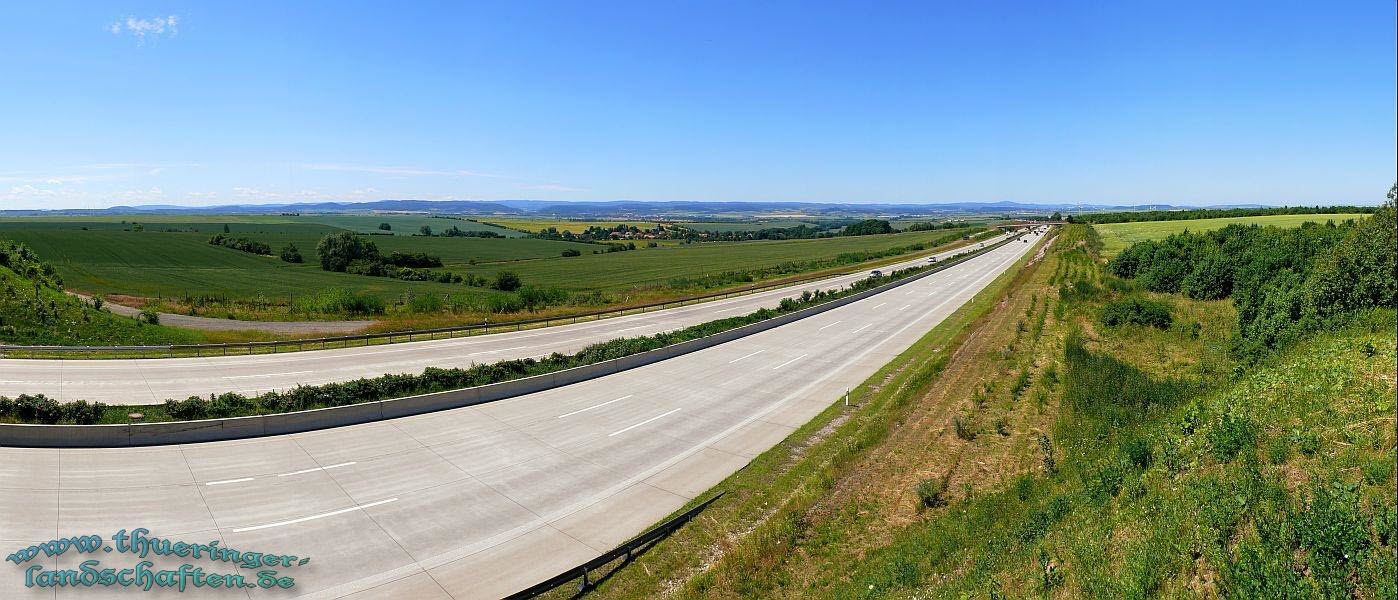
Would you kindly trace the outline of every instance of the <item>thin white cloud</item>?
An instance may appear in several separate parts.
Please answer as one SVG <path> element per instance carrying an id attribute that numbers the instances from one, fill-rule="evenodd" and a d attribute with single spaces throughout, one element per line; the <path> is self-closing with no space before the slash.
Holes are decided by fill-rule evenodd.
<path id="1" fill-rule="evenodd" d="M 588 190 L 555 184 L 526 184 L 520 186 L 522 189 L 538 191 L 559 192 L 584 192 Z"/>
<path id="2" fill-rule="evenodd" d="M 114 35 L 128 34 L 136 39 L 138 46 L 144 45 L 148 38 L 153 39 L 176 35 L 178 31 L 179 19 L 178 15 L 169 15 L 162 17 L 141 18 L 127 17 L 116 20 L 107 26 L 107 30 Z"/>
<path id="3" fill-rule="evenodd" d="M 326 163 L 302 164 L 302 168 L 309 170 L 369 173 L 405 177 L 428 177 L 432 176 L 504 178 L 504 176 L 465 170 L 442 170 L 411 167 L 377 166 Z"/>

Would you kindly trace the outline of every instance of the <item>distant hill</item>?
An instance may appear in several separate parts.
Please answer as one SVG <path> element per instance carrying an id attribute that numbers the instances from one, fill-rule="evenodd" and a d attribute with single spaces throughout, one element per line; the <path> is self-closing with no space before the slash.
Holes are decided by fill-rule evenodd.
<path id="1" fill-rule="evenodd" d="M 642 201 L 560 202 L 529 200 L 478 201 L 389 199 L 369 202 L 334 202 L 267 204 L 238 204 L 196 207 L 163 204 L 159 205 L 117 206 L 101 209 L 0 210 L 0 216 L 85 215 L 154 215 L 197 214 L 244 215 L 294 213 L 354 213 L 403 212 L 431 214 L 559 217 L 564 218 L 644 218 L 697 219 L 724 217 L 764 217 L 787 216 L 831 217 L 920 217 L 942 217 L 954 215 L 995 215 L 1136 211 L 1165 211 L 1201 208 L 1262 208 L 1257 204 L 1239 204 L 1202 207 L 1169 205 L 1102 205 L 1073 203 L 1031 204 L 1004 201 L 990 203 L 968 202 L 931 204 L 775 202 Z"/>

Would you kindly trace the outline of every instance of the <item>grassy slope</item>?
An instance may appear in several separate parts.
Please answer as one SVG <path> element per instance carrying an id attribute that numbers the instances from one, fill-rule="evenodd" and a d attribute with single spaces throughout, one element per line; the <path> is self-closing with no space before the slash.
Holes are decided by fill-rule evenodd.
<path id="1" fill-rule="evenodd" d="M 1095 225 L 1104 243 L 1103 254 L 1108 257 L 1112 256 L 1136 242 L 1151 239 L 1162 239 L 1172 234 L 1181 232 L 1187 229 L 1191 231 L 1204 231 L 1221 228 L 1231 224 L 1295 227 L 1305 222 L 1324 222 L 1332 219 L 1338 221 L 1361 218 L 1366 215 L 1344 214 L 1307 214 L 1305 215 L 1279 215 L 1247 217 L 1125 223 Z"/>
<path id="2" fill-rule="evenodd" d="M 36 303 L 34 282 L 0 265 L 0 343 L 30 345 L 119 344 L 149 344 L 192 343 L 203 341 L 203 336 L 195 332 L 161 326 L 141 325 L 132 319 L 93 309 L 53 288 L 40 287 Z"/>
<path id="3" fill-rule="evenodd" d="M 599 221 L 525 218 L 505 217 L 481 217 L 481 220 L 491 223 L 495 223 L 513 229 L 534 232 L 553 227 L 560 231 L 571 231 L 575 233 L 580 233 L 593 226 L 611 228 L 623 224 L 651 230 L 656 227 L 657 223 L 649 221 Z"/>
<path id="4" fill-rule="evenodd" d="M 1021 275 L 1009 297 L 962 334 L 954 357 L 928 352 L 949 339 L 950 331 L 940 328 L 860 389 L 863 405 L 846 422 L 836 406 L 719 486 L 731 492 L 700 519 L 603 585 L 603 597 L 647 597 L 666 590 L 683 597 L 817 596 L 1008 597 L 1118 597 L 1224 595 L 1277 597 L 1289 583 L 1302 598 L 1357 585 L 1359 597 L 1393 597 L 1394 312 L 1379 311 L 1351 329 L 1320 335 L 1234 377 L 1224 350 L 1233 318 L 1228 302 L 1196 302 L 1175 298 L 1177 326 L 1169 330 L 1100 330 L 1093 325 L 1100 298 L 1060 301 L 1056 288 L 1076 280 L 1101 282 L 1101 270 L 1084 250 L 1062 251 L 1084 234 L 1074 233 L 1036 269 Z M 923 481 L 944 483 L 940 506 L 927 508 L 913 490 Z M 1045 435 L 1055 470 L 1048 472 L 1039 434 Z M 1082 340 L 1086 352 L 1064 353 L 1070 338 Z M 1142 412 L 1139 398 L 1155 399 Z"/>

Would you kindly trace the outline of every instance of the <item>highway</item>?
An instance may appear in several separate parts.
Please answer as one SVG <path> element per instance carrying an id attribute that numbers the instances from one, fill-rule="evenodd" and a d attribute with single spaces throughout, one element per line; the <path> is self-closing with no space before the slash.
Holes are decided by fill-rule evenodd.
<path id="1" fill-rule="evenodd" d="M 0 449 L 0 555 L 60 536 L 99 534 L 142 526 L 158 537 L 311 558 L 310 564 L 283 570 L 296 579 L 292 590 L 251 590 L 246 597 L 373 598 L 494 598 L 537 582 L 606 550 L 650 526 L 770 448 L 901 352 L 1016 262 L 1042 236 L 1031 233 L 1028 244 L 1013 243 L 913 283 L 784 326 L 676 358 L 570 386 L 481 405 L 349 427 L 239 441 L 126 449 Z M 23 588 L 24 566 L 0 565 L 0 598 L 101 598 L 119 594 L 104 589 L 48 590 Z M 48 568 L 68 569 L 94 557 L 121 567 L 135 562 L 129 555 L 68 553 L 34 560 Z M 192 561 L 211 571 L 234 572 L 223 564 L 152 556 L 157 569 Z M 185 597 L 242 597 L 237 591 L 185 593 Z"/>
<path id="2" fill-rule="evenodd" d="M 197 395 L 235 391 L 250 395 L 268 391 L 398 373 L 419 373 L 425 367 L 463 367 L 509 359 L 545 356 L 553 352 L 570 353 L 597 342 L 660 333 L 718 319 L 748 314 L 763 307 L 775 307 L 783 297 L 799 296 L 803 291 L 840 288 L 869 275 L 866 271 L 738 297 L 590 322 L 479 336 L 362 347 L 277 354 L 195 358 L 87 360 L 0 359 L 0 396 L 13 397 L 23 393 L 44 394 L 59 401 L 84 400 L 116 404 L 150 404 Z M 925 257 L 881 268 L 886 271 L 926 263 Z M 937 254 L 943 259 L 964 248 Z M 982 243 L 988 246 L 1002 238 L 996 237 Z"/>

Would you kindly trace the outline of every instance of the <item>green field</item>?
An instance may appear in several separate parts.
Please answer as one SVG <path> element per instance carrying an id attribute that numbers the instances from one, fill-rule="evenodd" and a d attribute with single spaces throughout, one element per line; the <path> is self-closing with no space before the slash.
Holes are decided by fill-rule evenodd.
<path id="1" fill-rule="evenodd" d="M 799 220 L 769 220 L 767 221 L 741 222 L 690 222 L 680 223 L 686 228 L 697 231 L 720 232 L 743 231 L 754 231 L 773 228 L 790 228 L 802 225 L 815 226 L 815 222 Z"/>
<path id="2" fill-rule="evenodd" d="M 568 231 L 575 233 L 580 233 L 593 226 L 608 228 L 612 228 L 618 225 L 634 226 L 643 229 L 654 229 L 659 223 L 647 221 L 608 221 L 586 220 L 552 219 L 521 219 L 505 217 L 484 217 L 485 221 L 514 229 L 535 232 L 551 227 L 556 228 L 559 232 Z"/>
<path id="3" fill-rule="evenodd" d="M 699 276 L 727 271 L 761 269 L 787 262 L 831 259 L 844 252 L 879 251 L 895 247 L 928 242 L 947 235 L 947 230 L 874 236 L 842 237 L 821 239 L 688 244 L 606 254 L 584 254 L 578 257 L 521 262 L 510 267 L 527 282 L 547 286 L 582 291 L 599 290 L 610 291 L 641 287 L 664 285 L 674 278 Z M 473 269 L 453 269 L 467 272 Z"/>
<path id="4" fill-rule="evenodd" d="M 284 217 L 295 223 L 320 224 L 362 233 L 387 233 L 377 228 L 380 223 L 388 223 L 391 227 L 391 232 L 398 236 L 409 236 L 417 234 L 422 226 L 427 226 L 438 233 L 453 226 L 465 231 L 493 231 L 505 237 L 519 237 L 524 234 L 504 228 L 497 227 L 463 219 L 433 217 L 426 215 L 396 214 L 371 215 L 307 215 Z"/>
<path id="5" fill-rule="evenodd" d="M 1367 216 L 1360 214 L 1307 214 L 1303 215 L 1280 215 L 1249 217 L 1170 221 L 1158 221 L 1104 224 L 1094 226 L 1100 234 L 1104 244 L 1103 255 L 1110 257 L 1134 243 L 1145 240 L 1162 239 L 1170 235 L 1188 230 L 1193 231 L 1206 231 L 1221 228 L 1231 224 L 1294 227 L 1306 222 L 1316 222 L 1323 223 L 1328 220 L 1342 221 L 1348 219 L 1358 219 Z"/>
<path id="6" fill-rule="evenodd" d="M 0 222 L 0 237 L 24 243 L 55 268 L 70 291 L 128 297 L 119 301 L 133 306 L 154 299 L 160 311 L 257 320 L 332 317 L 336 314 L 307 313 L 294 302 L 327 289 L 349 289 L 388 301 L 387 320 L 421 319 L 460 320 L 480 311 L 501 293 L 481 287 L 326 272 L 320 269 L 314 249 L 322 237 L 352 223 L 338 219 L 326 223 L 288 222 L 289 217 L 269 217 L 264 221 L 205 216 L 196 221 L 144 222 L 144 231 L 134 231 L 119 219 L 8 220 Z M 659 247 L 607 253 L 601 245 L 526 238 L 506 239 L 377 235 L 369 237 L 384 255 L 397 251 L 441 256 L 444 270 L 490 279 L 504 269 L 517 272 L 525 284 L 587 294 L 548 309 L 554 312 L 619 303 L 650 302 L 852 264 L 869 258 L 836 258 L 847 252 L 876 252 L 946 238 L 948 231 L 843 238 L 694 244 L 668 243 Z M 207 243 L 212 234 L 222 233 L 225 223 L 232 234 L 266 243 L 275 250 L 294 242 L 307 261 L 299 265 Z M 448 297 L 449 307 L 409 308 L 411 296 Z M 562 257 L 563 250 L 580 250 L 581 256 Z M 430 219 L 439 223 L 466 223 L 444 219 Z"/>

